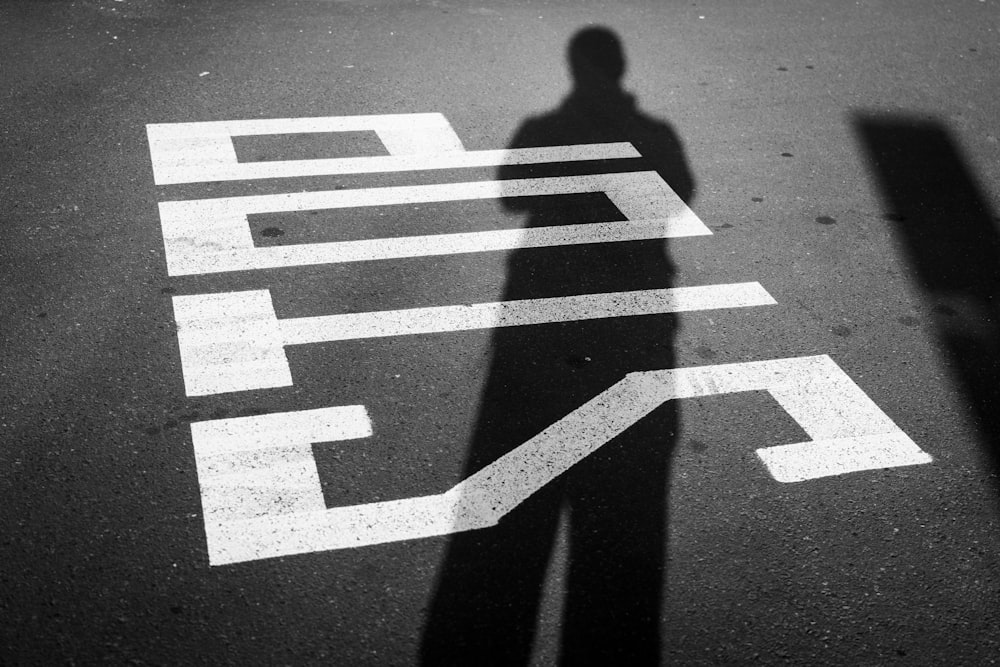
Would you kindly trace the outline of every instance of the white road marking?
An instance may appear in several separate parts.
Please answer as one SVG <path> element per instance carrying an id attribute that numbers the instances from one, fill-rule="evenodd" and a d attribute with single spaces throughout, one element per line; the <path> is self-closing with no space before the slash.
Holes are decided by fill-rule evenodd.
<path id="1" fill-rule="evenodd" d="M 811 441 L 758 449 L 757 454 L 776 481 L 795 482 L 863 470 L 926 463 L 931 461 L 828 356 L 631 373 L 595 398 L 443 494 L 327 509 L 312 453 L 312 443 L 369 437 L 373 429 L 363 405 L 194 423 L 192 429 L 212 565 L 433 536 L 492 526 L 534 493 L 667 400 L 748 391 L 768 391 L 808 434 Z M 628 173 L 162 202 L 160 212 L 170 276 L 539 247 L 701 235 L 712 233 L 655 172 Z M 277 320 L 268 290 L 173 298 L 186 391 L 190 396 L 293 384 L 284 346 L 324 341 L 418 334 L 776 303 L 757 282 Z M 467 152 L 444 116 L 432 113 L 366 116 L 151 124 L 147 126 L 155 183 L 160 184 L 491 166 L 640 157 L 628 142 Z M 603 191 L 627 218 L 623 221 L 255 248 L 247 220 L 249 214 Z M 390 155 L 310 160 L 238 163 L 233 136 L 366 130 L 375 132 Z"/>
<path id="2" fill-rule="evenodd" d="M 375 156 L 239 163 L 223 166 L 212 165 L 177 168 L 160 167 L 157 185 L 186 183 L 297 177 L 448 169 L 543 163 L 632 158 L 641 156 L 628 142 L 590 145 L 488 150 L 432 154 Z"/>
<path id="3" fill-rule="evenodd" d="M 419 114 L 201 122 L 146 125 L 155 183 L 159 185 L 253 179 L 458 168 L 641 157 L 637 150 L 628 142 L 478 151 L 465 151 L 459 138 L 442 114 Z M 238 163 L 232 141 L 233 136 L 373 130 L 390 154 L 381 156 Z"/>
<path id="4" fill-rule="evenodd" d="M 293 385 L 284 346 L 375 337 L 422 334 L 687 311 L 770 305 L 776 302 L 759 283 L 753 282 L 559 297 L 285 319 L 277 319 L 268 290 L 173 297 L 183 374 L 187 396 L 193 396 Z"/>
<path id="5" fill-rule="evenodd" d="M 434 333 L 618 317 L 776 304 L 774 300 L 759 283 L 747 283 L 619 292 L 411 309 L 290 319 L 279 322 L 282 336 L 287 345 L 351 339 Z"/>
<path id="6" fill-rule="evenodd" d="M 159 185 L 196 182 L 335 173 L 350 173 L 336 170 L 342 163 L 337 160 L 284 161 L 276 168 L 265 163 L 239 163 L 232 142 L 233 136 L 360 131 L 374 131 L 390 155 L 410 155 L 464 152 L 461 141 L 445 117 L 438 113 L 332 117 L 241 120 L 159 124 L 146 124 L 155 183 Z M 333 171 L 314 171 L 317 163 L 329 163 Z"/>
<path id="7" fill-rule="evenodd" d="M 932 458 L 916 446 L 827 355 L 630 373 L 625 378 L 520 446 L 442 494 L 326 509 L 311 451 L 311 443 L 365 436 L 368 425 L 361 406 L 342 407 L 343 413 L 288 413 L 191 424 L 201 486 L 210 564 L 219 565 L 288 555 L 429 537 L 492 526 L 522 502 L 664 402 L 682 398 L 749 391 L 768 391 L 813 439 L 809 442 L 765 448 L 756 452 L 777 481 L 789 482 L 872 469 L 928 463 Z"/>
<path id="8" fill-rule="evenodd" d="M 185 387 L 187 396 L 196 396 L 248 389 L 291 386 L 293 382 L 284 347 L 283 335 L 268 290 L 173 297 L 173 305 Z"/>
<path id="9" fill-rule="evenodd" d="M 312 443 L 364 438 L 373 435 L 370 420 L 364 406 L 344 406 L 258 416 L 225 419 L 193 423 L 192 430 L 206 525 L 240 519 L 298 512 L 323 512 L 326 508 L 321 491 L 317 494 L 320 483 L 312 453 Z"/>
<path id="10" fill-rule="evenodd" d="M 707 235 L 712 233 L 692 211 L 654 171 L 607 174 L 345 190 L 160 202 L 159 207 L 169 275 L 176 276 L 309 265 L 502 250 L 519 248 Z M 542 195 L 603 192 L 625 217 L 627 221 L 376 239 L 255 248 L 246 216 L 253 214 Z"/>

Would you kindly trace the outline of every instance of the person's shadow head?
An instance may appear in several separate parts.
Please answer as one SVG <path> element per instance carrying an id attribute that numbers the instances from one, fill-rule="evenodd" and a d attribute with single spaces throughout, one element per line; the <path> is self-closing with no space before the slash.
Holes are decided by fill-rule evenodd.
<path id="1" fill-rule="evenodd" d="M 572 87 L 558 108 L 546 114 L 529 119 L 522 124 L 508 148 L 522 148 L 551 145 L 568 145 L 628 142 L 642 155 L 643 163 L 630 165 L 637 170 L 651 169 L 656 171 L 684 202 L 690 204 L 694 196 L 695 183 L 687 163 L 682 142 L 672 126 L 663 119 L 651 117 L 640 109 L 634 94 L 623 87 L 627 66 L 624 45 L 616 32 L 605 26 L 588 26 L 577 31 L 568 42 L 566 56 Z M 503 166 L 499 175 L 501 179 L 515 178 L 522 174 L 518 167 Z M 507 199 L 508 209 L 523 210 L 521 206 Z"/>
<path id="2" fill-rule="evenodd" d="M 590 27 L 579 31 L 569 42 L 567 57 L 575 91 L 581 93 L 590 93 L 620 90 L 622 79 L 626 70 L 625 58 L 621 42 L 614 32 L 604 27 Z"/>

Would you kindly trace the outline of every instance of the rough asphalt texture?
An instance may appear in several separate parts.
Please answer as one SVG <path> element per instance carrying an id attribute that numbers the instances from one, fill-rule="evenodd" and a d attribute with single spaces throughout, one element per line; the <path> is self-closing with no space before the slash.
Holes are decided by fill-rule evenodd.
<path id="1" fill-rule="evenodd" d="M 331 505 L 441 492 L 461 479 L 492 356 L 489 332 L 301 346 L 290 350 L 295 387 L 196 398 L 184 396 L 170 296 L 269 287 L 281 317 L 496 300 L 504 294 L 508 255 L 496 254 L 174 278 L 167 276 L 156 204 L 169 199 L 493 178 L 490 169 L 156 187 L 143 127 L 148 123 L 437 111 L 447 116 L 468 149 L 503 148 L 525 120 L 556 109 L 568 91 L 565 44 L 580 27 L 601 23 L 618 33 L 628 58 L 625 85 L 644 114 L 671 123 L 684 147 L 695 185 L 691 206 L 715 234 L 670 242 L 675 286 L 758 281 L 776 298 L 777 306 L 684 314 L 672 345 L 679 367 L 828 353 L 935 462 L 785 485 L 768 477 L 752 450 L 804 439 L 797 425 L 764 394 L 684 401 L 671 454 L 659 636 L 663 664 L 990 664 L 1000 658 L 1000 537 L 996 407 L 1000 151 L 1000 8 L 996 1 L 864 0 L 858 2 L 444 1 L 169 2 L 162 0 L 83 0 L 75 2 L 9 2 L 0 7 L 0 301 L 3 305 L 0 366 L 0 518 L 0 662 L 7 664 L 283 664 L 404 665 L 416 663 L 448 537 L 209 568 L 190 432 L 191 421 L 346 404 L 367 404 L 378 430 L 363 446 L 317 447 L 317 461 Z M 334 226 L 291 215 L 250 221 L 258 244 L 398 234 L 400 211 L 371 210 Z M 565 530 L 556 534 L 531 651 L 533 664 L 552 664 L 559 652 L 569 548 Z M 241 160 L 291 159 L 377 152 L 371 136 L 248 138 L 235 144 Z M 457 230 L 506 215 L 492 202 L 434 205 L 404 212 L 411 233 Z"/>

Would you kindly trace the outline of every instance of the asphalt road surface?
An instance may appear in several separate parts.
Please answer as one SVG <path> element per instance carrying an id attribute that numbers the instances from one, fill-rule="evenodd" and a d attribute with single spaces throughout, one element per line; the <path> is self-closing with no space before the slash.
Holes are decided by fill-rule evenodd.
<path id="1" fill-rule="evenodd" d="M 0 664 L 617 664 L 984 665 L 1000 661 L 1000 234 L 1000 7 L 995 0 L 900 0 L 747 2 L 372 0 L 249 1 L 83 0 L 0 4 L 0 257 L 2 312 L 0 371 Z"/>

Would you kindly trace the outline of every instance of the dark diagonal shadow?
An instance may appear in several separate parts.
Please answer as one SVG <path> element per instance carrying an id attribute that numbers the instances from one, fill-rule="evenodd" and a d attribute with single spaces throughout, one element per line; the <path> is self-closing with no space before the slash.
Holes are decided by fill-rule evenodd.
<path id="1" fill-rule="evenodd" d="M 1000 239 L 990 207 L 959 148 L 941 122 L 915 116 L 859 113 L 853 117 L 854 127 L 867 155 L 883 197 L 886 219 L 890 221 L 933 311 L 935 328 L 958 386 L 972 408 L 990 464 L 1000 472 L 1000 327 L 998 321 L 1000 298 Z"/>
<path id="2" fill-rule="evenodd" d="M 665 565 L 668 469 L 678 424 L 675 402 L 665 404 L 544 487 L 491 528 L 455 534 L 450 541 L 429 612 L 421 649 L 422 665 L 522 665 L 530 660 L 543 585 L 561 517 L 568 521 L 569 548 L 560 658 L 561 664 L 658 664 L 660 655 L 660 611 Z M 466 476 L 478 471 L 615 384 L 629 372 L 674 367 L 675 318 L 671 315 L 640 316 L 495 329 L 491 364 L 465 469 Z M 626 64 L 618 38 L 607 29 L 593 28 L 580 31 L 568 47 L 575 87 L 555 111 L 525 121 L 509 144 L 512 148 L 630 141 L 644 157 L 617 167 L 631 171 L 654 169 L 687 202 L 694 186 L 679 139 L 668 124 L 645 115 L 619 84 Z M 509 259 L 504 301 L 671 287 L 674 273 L 664 239 L 517 250 Z M 577 224 L 617 213 L 588 196 L 510 197 L 503 198 L 506 209 L 526 214 L 528 227 Z M 557 166 L 501 167 L 500 180 L 552 174 Z"/>

